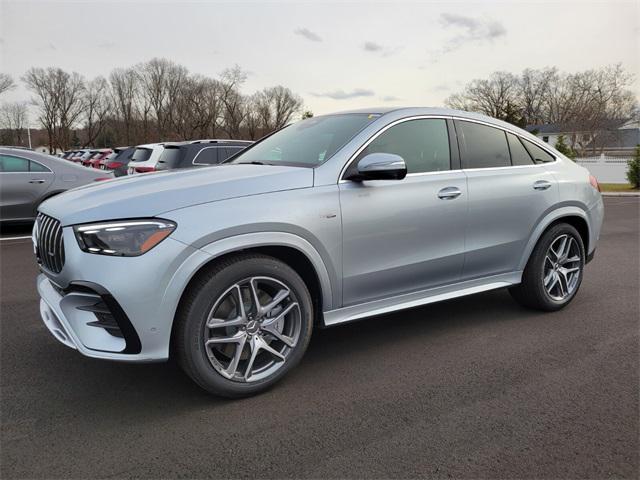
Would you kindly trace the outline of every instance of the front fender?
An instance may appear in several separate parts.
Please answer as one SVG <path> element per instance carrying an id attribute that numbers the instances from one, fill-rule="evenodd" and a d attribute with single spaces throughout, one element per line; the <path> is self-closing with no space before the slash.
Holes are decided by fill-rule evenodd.
<path id="1" fill-rule="evenodd" d="M 180 300 L 188 284 L 196 273 L 207 263 L 225 254 L 254 247 L 269 246 L 283 246 L 294 248 L 302 253 L 309 259 L 315 270 L 319 280 L 322 292 L 324 309 L 329 310 L 337 307 L 332 303 L 334 298 L 331 279 L 327 269 L 321 256 L 313 246 L 306 240 L 294 234 L 283 232 L 254 232 L 228 237 L 206 244 L 197 249 L 189 256 L 182 263 L 175 271 L 164 292 L 162 302 L 164 306 L 162 310 L 170 313 L 172 318 L 174 318 Z"/>

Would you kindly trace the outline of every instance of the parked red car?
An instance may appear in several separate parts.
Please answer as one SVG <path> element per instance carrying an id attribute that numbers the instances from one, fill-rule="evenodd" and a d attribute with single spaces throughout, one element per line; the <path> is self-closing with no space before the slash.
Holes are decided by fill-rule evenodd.
<path id="1" fill-rule="evenodd" d="M 112 153 L 113 153 L 113 149 L 95 149 L 97 150 L 92 150 L 92 154 L 82 162 L 84 166 L 96 168 L 100 168 L 100 160 L 102 160 Z"/>

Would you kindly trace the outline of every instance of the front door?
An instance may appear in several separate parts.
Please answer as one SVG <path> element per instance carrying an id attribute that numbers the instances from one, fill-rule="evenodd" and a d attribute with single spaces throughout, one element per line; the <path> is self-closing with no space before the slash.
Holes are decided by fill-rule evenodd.
<path id="1" fill-rule="evenodd" d="M 369 153 L 382 152 L 400 155 L 407 165 L 408 174 L 404 180 L 341 181 L 339 185 L 343 230 L 343 306 L 351 305 L 456 282 L 460 278 L 464 256 L 464 239 L 467 198 L 466 177 L 462 171 L 451 171 L 452 155 L 450 150 L 447 121 L 443 119 L 412 119 L 396 124 L 374 138 L 358 156 L 355 163 Z"/>

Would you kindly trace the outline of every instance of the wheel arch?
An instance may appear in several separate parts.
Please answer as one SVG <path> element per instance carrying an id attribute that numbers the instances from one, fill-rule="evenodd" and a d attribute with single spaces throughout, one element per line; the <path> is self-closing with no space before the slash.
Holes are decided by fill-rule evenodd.
<path id="1" fill-rule="evenodd" d="M 216 241 L 199 249 L 199 253 L 193 262 L 187 261 L 182 265 L 188 273 L 177 272 L 175 278 L 183 278 L 181 282 L 172 282 L 167 289 L 167 293 L 173 289 L 178 288 L 172 319 L 170 344 L 173 340 L 175 327 L 175 319 L 187 290 L 195 281 L 218 263 L 229 256 L 241 253 L 259 253 L 271 256 L 284 262 L 296 271 L 302 278 L 309 289 L 314 303 L 315 320 L 319 325 L 323 325 L 323 310 L 334 308 L 333 301 L 333 289 L 328 271 L 320 255 L 311 244 L 302 238 L 292 234 L 275 232 L 261 232 L 235 236 Z"/>
<path id="2" fill-rule="evenodd" d="M 546 231 L 559 223 L 566 223 L 572 225 L 579 233 L 583 242 L 585 250 L 585 254 L 588 254 L 590 247 L 590 229 L 587 215 L 583 210 L 578 207 L 573 206 L 571 207 L 563 207 L 547 214 L 537 225 L 533 232 L 527 245 L 519 266 L 519 270 L 524 270 L 535 246 Z"/>

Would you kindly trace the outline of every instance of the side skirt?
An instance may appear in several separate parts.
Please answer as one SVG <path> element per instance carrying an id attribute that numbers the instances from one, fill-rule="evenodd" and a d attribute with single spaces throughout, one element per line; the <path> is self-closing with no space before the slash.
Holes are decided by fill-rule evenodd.
<path id="1" fill-rule="evenodd" d="M 324 326 L 330 326 L 405 309 L 482 292 L 511 286 L 521 282 L 522 270 L 453 284 L 410 293 L 341 308 L 324 312 Z"/>

